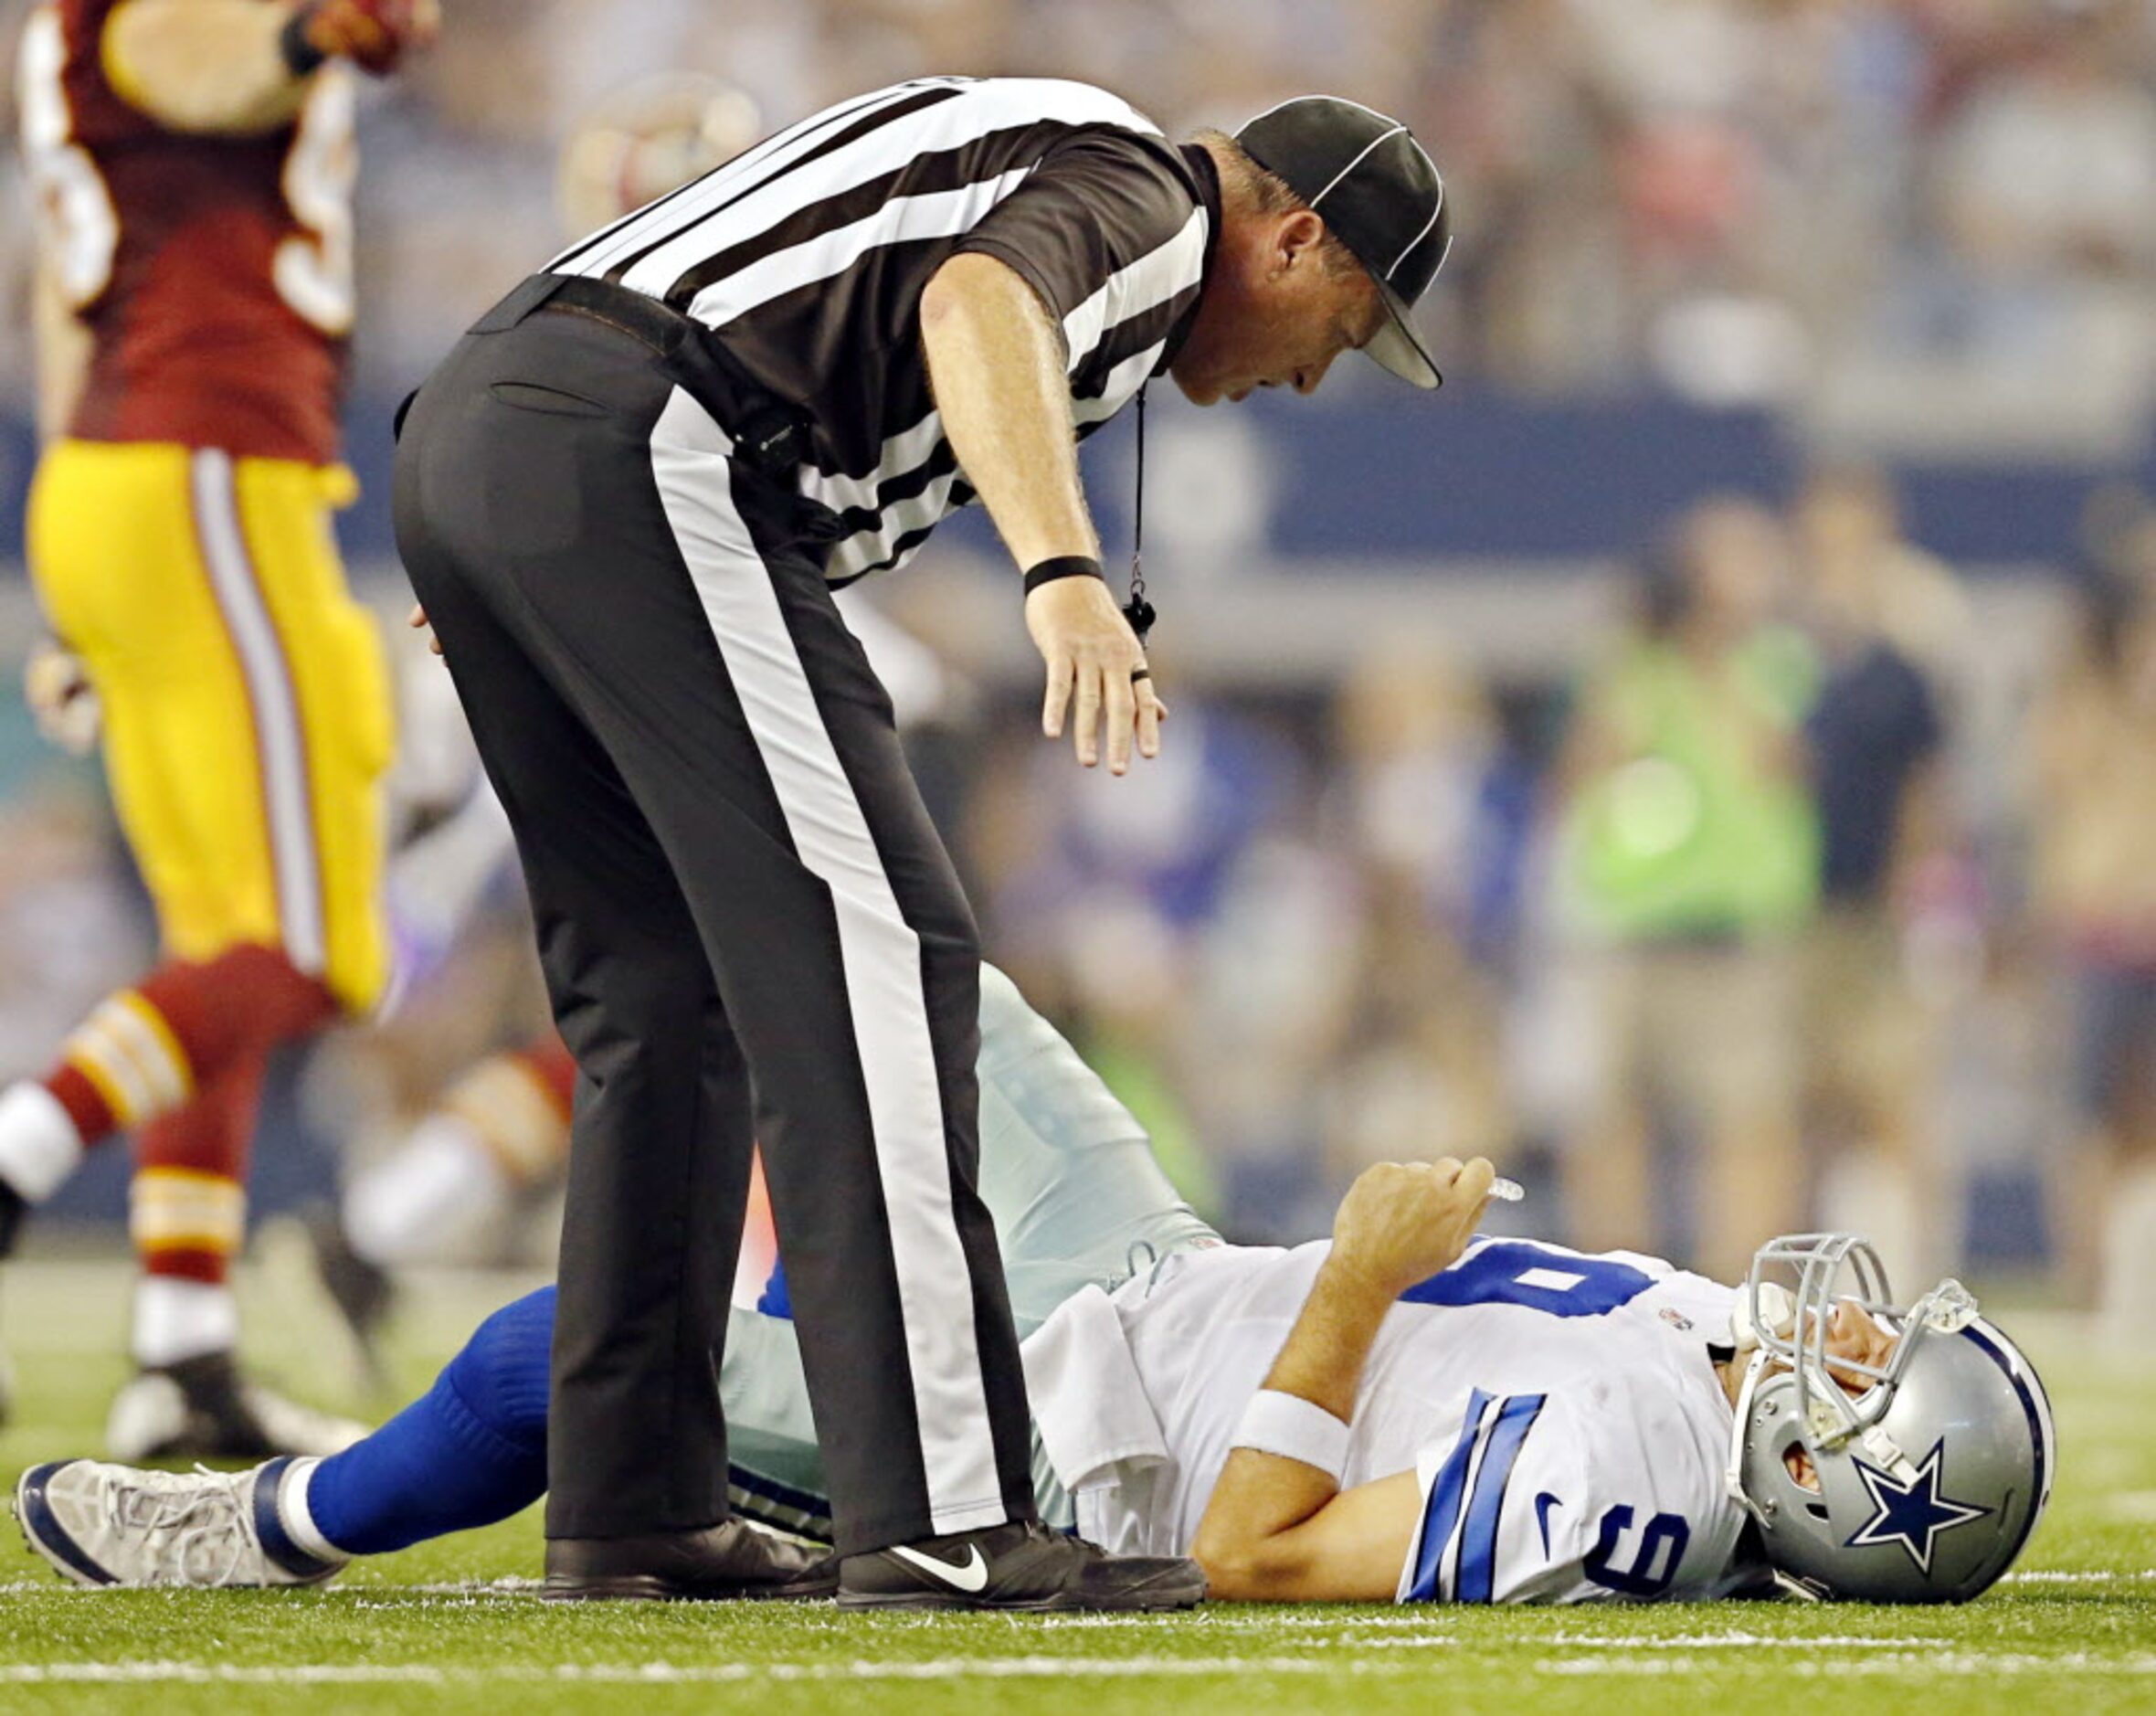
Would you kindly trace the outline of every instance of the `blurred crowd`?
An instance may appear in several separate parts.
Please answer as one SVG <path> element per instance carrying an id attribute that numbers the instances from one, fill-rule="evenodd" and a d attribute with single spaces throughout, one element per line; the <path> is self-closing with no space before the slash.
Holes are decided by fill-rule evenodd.
<path id="1" fill-rule="evenodd" d="M 397 164 L 370 179 L 385 340 L 415 337 L 430 351 L 459 326 L 474 282 L 510 281 L 555 244 L 545 175 L 563 130 L 625 79 L 660 66 L 701 66 L 737 82 L 776 125 L 862 88 L 937 70 L 1076 76 L 1116 89 L 1173 130 L 1227 124 L 1312 87 L 1348 93 L 1411 122 L 1444 167 L 1462 236 L 1441 303 L 1442 344 L 1458 370 L 1538 390 L 1610 390 L 1651 378 L 1707 398 L 1781 401 L 1885 436 L 1911 381 L 2036 394 L 2027 416 L 2046 433 L 2102 435 L 2147 398 L 2156 358 L 2156 13 L 2135 0 L 1157 0 L 1049 5 L 1034 0 L 461 0 L 458 27 L 398 101 L 407 126 L 375 128 Z M 1957 413 L 1963 429 L 1999 420 Z"/>
<path id="2" fill-rule="evenodd" d="M 1612 391 L 1651 380 L 1707 400 L 1779 404 L 1876 447 L 1950 440 L 2112 448 L 2137 429 L 2156 376 L 2156 16 L 2141 0 L 458 0 L 439 48 L 395 87 L 371 91 L 361 228 L 363 376 L 398 393 L 482 304 L 561 243 L 555 153 L 581 119 L 639 77 L 692 67 L 731 79 L 773 128 L 857 90 L 930 71 L 1049 73 L 1105 83 L 1177 131 L 1235 122 L 1286 96 L 1316 87 L 1354 96 L 1410 121 L 1443 165 L 1461 237 L 1434 313 L 1453 372 L 1539 392 Z"/>

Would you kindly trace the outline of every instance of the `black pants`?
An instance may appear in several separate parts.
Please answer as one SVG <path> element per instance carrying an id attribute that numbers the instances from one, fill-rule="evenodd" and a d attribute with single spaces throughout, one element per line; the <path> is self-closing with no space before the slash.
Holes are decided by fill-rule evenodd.
<path id="1" fill-rule="evenodd" d="M 396 538 L 518 840 L 555 1018 L 579 1067 L 553 1362 L 548 1535 L 603 1538 L 701 1526 L 726 1516 L 726 1458 L 716 1371 L 755 1139 L 763 1149 L 842 1552 L 1032 1516 L 1022 1378 L 990 1220 L 977 1195 L 978 935 L 957 879 L 904 763 L 886 695 L 833 605 L 812 548 L 787 537 L 796 503 L 783 486 L 730 457 L 723 391 L 691 349 L 668 354 L 584 313 L 552 306 L 467 335 L 411 404 L 395 467 Z"/>

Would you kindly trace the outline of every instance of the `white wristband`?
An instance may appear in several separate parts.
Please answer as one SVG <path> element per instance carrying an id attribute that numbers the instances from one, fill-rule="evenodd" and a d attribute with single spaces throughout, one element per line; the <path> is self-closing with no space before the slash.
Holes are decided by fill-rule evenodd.
<path id="1" fill-rule="evenodd" d="M 1237 1425 L 1231 1446 L 1287 1457 L 1319 1469 L 1337 1482 L 1346 1468 L 1350 1425 L 1315 1404 L 1282 1391 L 1262 1390 L 1253 1395 Z"/>

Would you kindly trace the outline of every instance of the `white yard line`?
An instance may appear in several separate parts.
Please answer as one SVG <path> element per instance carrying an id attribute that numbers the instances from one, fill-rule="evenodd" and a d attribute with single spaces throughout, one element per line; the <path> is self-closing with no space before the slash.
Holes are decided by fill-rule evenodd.
<path id="1" fill-rule="evenodd" d="M 509 1664 L 481 1668 L 410 1664 L 304 1664 L 243 1666 L 153 1660 L 0 1666 L 0 1685 L 129 1684 L 327 1685 L 409 1684 L 448 1688 L 503 1684 L 719 1685 L 742 1683 L 914 1682 L 975 1679 L 1112 1679 L 1246 1677 L 1252 1675 L 1391 1677 L 1428 1672 L 1410 1658 L 1345 1662 L 1324 1655 L 1198 1658 L 1158 1656 L 1094 1659 L 1037 1654 L 975 1658 L 942 1658 L 915 1662 L 766 1663 Z M 1774 1672 L 1823 1680 L 1922 1674 L 1961 1678 L 2069 1673 L 2132 1678 L 2156 1677 L 2156 1653 L 2109 1658 L 2080 1652 L 2052 1655 L 1931 1650 L 1931 1641 L 1892 1641 L 1928 1647 L 1841 1661 L 1775 1660 Z M 1803 1641 L 1719 1635 L 1633 1641 L 1562 1641 L 1612 1646 L 1593 1655 L 1538 1658 L 1530 1666 L 1537 1674 L 1561 1678 L 1674 1677 L 1727 1672 L 1731 1665 L 1711 1654 L 1746 1643 L 1870 1646 L 1883 1641 L 1849 1637 Z M 1392 1647 L 1458 1642 L 1436 1637 L 1382 1640 Z M 1650 1654 L 1627 1656 L 1618 1644 Z"/>
<path id="2" fill-rule="evenodd" d="M 2078 1652 L 2047 1656 L 2036 1654 L 1925 1651 L 1844 1661 L 1776 1661 L 1773 1672 L 1805 1679 L 1830 1679 L 1893 1676 L 1912 1678 L 2076 1673 L 2137 1678 L 2156 1676 L 2156 1654 L 2108 1658 Z M 1679 1655 L 1635 1658 L 1613 1655 L 1538 1659 L 1531 1667 L 1537 1674 L 1563 1677 L 1629 1676 L 1641 1678 L 1671 1677 L 1727 1672 L 1728 1663 Z"/>
<path id="3" fill-rule="evenodd" d="M 473 1580 L 390 1585 L 344 1587 L 336 1594 L 342 1595 L 393 1596 L 407 1594 L 468 1597 L 491 1595 L 535 1596 L 544 1589 L 544 1579 L 517 1576 L 505 1576 L 489 1581 Z"/>
<path id="4" fill-rule="evenodd" d="M 1213 1658 L 1143 1657 L 1101 1660 L 1047 1656 L 933 1659 L 912 1663 L 861 1660 L 844 1663 L 763 1663 L 585 1665 L 507 1665 L 481 1668 L 423 1665 L 307 1664 L 250 1667 L 162 1661 L 0 1666 L 0 1685 L 76 1684 L 345 1684 L 403 1683 L 451 1686 L 494 1683 L 720 1684 L 746 1682 L 915 1681 L 975 1679 L 1106 1679 L 1231 1677 L 1253 1674 L 1381 1676 L 1425 1672 L 1412 1662 L 1348 1663 L 1320 1658 Z"/>
<path id="5" fill-rule="evenodd" d="M 1244 1630 L 1271 1632 L 1295 1630 L 1337 1632 L 1369 1629 L 1428 1629 L 1435 1610 L 1420 1605 L 1401 1612 L 1368 1615 L 1276 1615 L 1259 1608 L 1200 1608 L 1180 1618 L 1181 1626 L 1205 1630 Z M 1013 1615 L 1013 1623 L 1032 1629 L 1157 1628 L 1161 1623 L 1158 1615 L 1141 1614 L 1079 1615 Z"/>
<path id="6" fill-rule="evenodd" d="M 1396 1612 L 1362 1615 L 1278 1615 L 1261 1608 L 1201 1608 L 1177 1618 L 1181 1628 L 1215 1632 L 1263 1632 L 1308 1631 L 1340 1634 L 1409 1630 L 1428 1642 L 1458 1642 L 1429 1631 L 1438 1611 L 1424 1605 Z M 394 1607 L 397 1599 L 411 1595 L 460 1599 L 495 1597 L 523 1599 L 538 1597 L 543 1580 L 505 1576 L 492 1580 L 333 1588 L 328 1596 L 360 1600 L 365 1606 Z M 1011 1615 L 1000 1617 L 1014 1628 L 1028 1632 L 1134 1629 L 1157 1631 L 1163 1625 L 1161 1615 L 1143 1613 Z M 58 1583 L 0 1584 L 0 1595 L 30 1593 L 95 1595 L 100 1593 Z M 898 1613 L 877 1617 L 881 1625 L 932 1626 L 946 1622 L 948 1615 Z"/>
<path id="7" fill-rule="evenodd" d="M 1711 1650 L 1761 1647 L 1806 1650 L 1822 1647 L 1908 1650 L 1929 1648 L 1941 1642 L 1933 1637 L 1868 1635 L 1763 1635 L 1746 1631 L 1711 1634 L 1682 1634 L 1654 1637 L 1615 1637 L 1590 1634 L 1557 1634 L 1541 1642 L 1556 1646 L 1619 1651 Z"/>

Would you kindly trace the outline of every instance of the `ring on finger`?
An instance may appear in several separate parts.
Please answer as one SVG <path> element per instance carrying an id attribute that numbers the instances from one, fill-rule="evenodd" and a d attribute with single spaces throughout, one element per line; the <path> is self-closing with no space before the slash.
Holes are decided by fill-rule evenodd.
<path id="1" fill-rule="evenodd" d="M 1150 679 L 1150 671 L 1148 667 L 1142 665 L 1131 671 L 1130 680 L 1133 684 Z"/>

